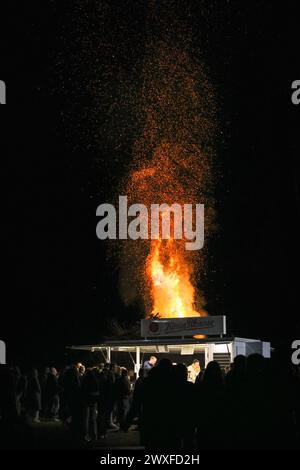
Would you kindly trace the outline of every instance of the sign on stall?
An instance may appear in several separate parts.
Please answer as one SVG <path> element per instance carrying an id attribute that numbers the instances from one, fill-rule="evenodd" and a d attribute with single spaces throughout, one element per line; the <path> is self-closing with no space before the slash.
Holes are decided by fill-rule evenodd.
<path id="1" fill-rule="evenodd" d="M 226 334 L 226 316 L 209 316 L 207 317 L 197 317 L 175 318 L 154 318 L 141 320 L 141 336 L 144 337 L 179 336 L 210 335 L 221 335 Z"/>

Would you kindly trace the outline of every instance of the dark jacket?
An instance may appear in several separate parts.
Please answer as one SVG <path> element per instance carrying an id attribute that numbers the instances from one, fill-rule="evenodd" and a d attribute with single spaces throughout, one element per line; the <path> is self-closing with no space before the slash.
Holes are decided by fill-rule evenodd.
<path id="1" fill-rule="evenodd" d="M 127 397 L 129 397 L 131 392 L 130 383 L 130 381 L 128 377 L 127 376 L 123 376 L 118 378 L 115 385 L 116 389 L 116 397 L 117 399 L 121 399 Z"/>

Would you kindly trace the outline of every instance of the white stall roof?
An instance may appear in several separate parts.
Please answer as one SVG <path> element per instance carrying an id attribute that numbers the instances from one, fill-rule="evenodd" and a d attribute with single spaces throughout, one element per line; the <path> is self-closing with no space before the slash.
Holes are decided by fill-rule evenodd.
<path id="1" fill-rule="evenodd" d="M 116 340 L 104 341 L 98 344 L 73 346 L 69 346 L 68 349 L 77 350 L 95 351 L 109 348 L 113 351 L 135 352 L 137 347 L 140 347 L 140 351 L 145 353 L 162 352 L 179 352 L 188 347 L 193 345 L 194 351 L 199 351 L 204 350 L 205 346 L 211 344 L 228 344 L 234 341 L 245 342 L 257 342 L 257 340 L 233 337 L 222 337 L 224 338 L 216 337 L 210 337 L 208 338 L 203 338 L 199 339 L 195 338 L 189 338 L 177 339 L 171 338 L 167 339 L 165 338 L 126 340 Z"/>

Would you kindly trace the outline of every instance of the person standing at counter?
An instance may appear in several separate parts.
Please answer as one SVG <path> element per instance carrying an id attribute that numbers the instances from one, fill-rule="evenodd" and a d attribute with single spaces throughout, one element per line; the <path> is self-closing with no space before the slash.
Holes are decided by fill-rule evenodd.
<path id="1" fill-rule="evenodd" d="M 188 367 L 188 381 L 194 383 L 195 383 L 197 377 L 201 371 L 200 363 L 198 359 L 194 359 L 191 365 L 189 366 Z"/>
<path id="2" fill-rule="evenodd" d="M 143 365 L 144 374 L 147 375 L 149 375 L 148 374 L 156 364 L 157 362 L 157 358 L 155 356 L 151 356 L 149 360 L 145 361 Z"/>

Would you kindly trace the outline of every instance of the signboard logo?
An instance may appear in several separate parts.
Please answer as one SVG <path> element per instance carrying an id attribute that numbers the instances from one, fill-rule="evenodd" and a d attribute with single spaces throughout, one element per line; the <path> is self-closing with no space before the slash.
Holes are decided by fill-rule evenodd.
<path id="1" fill-rule="evenodd" d="M 0 104 L 6 104 L 6 86 L 4 81 L 0 80 Z"/>
<path id="2" fill-rule="evenodd" d="M 151 324 L 150 322 L 149 329 L 152 333 L 157 333 L 159 329 L 159 327 L 158 323 L 152 322 Z"/>

